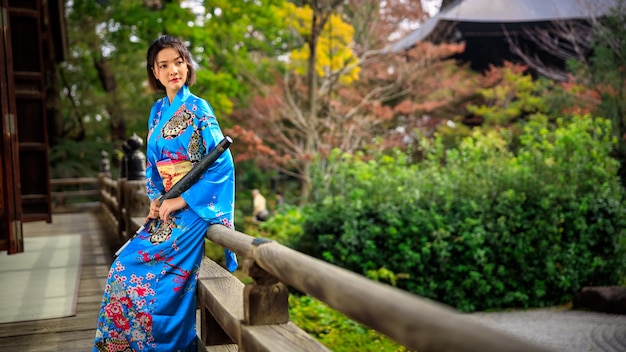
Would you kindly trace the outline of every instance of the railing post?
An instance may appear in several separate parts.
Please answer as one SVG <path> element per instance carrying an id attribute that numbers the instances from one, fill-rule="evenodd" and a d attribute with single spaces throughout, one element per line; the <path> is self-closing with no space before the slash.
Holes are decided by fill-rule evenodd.
<path id="1" fill-rule="evenodd" d="M 100 168 L 99 173 L 103 174 L 104 176 L 111 177 L 111 171 L 110 166 L 109 153 L 103 150 L 101 152 L 101 157 Z"/>
<path id="2" fill-rule="evenodd" d="M 126 142 L 128 147 L 127 158 L 127 174 L 126 176 L 128 180 L 145 180 L 146 174 L 146 156 L 139 148 L 143 146 L 143 141 L 137 134 L 133 134 Z"/>
<path id="3" fill-rule="evenodd" d="M 117 181 L 117 190 L 115 196 L 117 200 L 118 207 L 116 210 L 115 215 L 117 219 L 117 232 L 119 237 L 123 239 L 127 238 L 124 209 L 125 200 L 124 199 L 124 184 L 127 179 L 128 171 L 128 156 L 131 150 L 128 144 L 128 141 L 125 141 L 122 145 L 123 156 L 120 160 L 120 164 L 119 166 L 120 172 L 120 176 Z"/>
<path id="4" fill-rule="evenodd" d="M 105 178 L 111 178 L 110 162 L 109 157 L 109 153 L 103 150 L 101 152 L 101 157 L 100 168 L 98 176 L 98 181 L 99 197 L 101 206 L 106 207 L 108 206 L 108 203 L 104 196 L 108 190 L 105 182 Z"/>
<path id="5" fill-rule="evenodd" d="M 122 146 L 123 156 L 120 162 L 120 177 L 118 181 L 118 188 L 117 197 L 119 209 L 117 214 L 118 222 L 118 233 L 121 238 L 125 238 L 129 237 L 132 229 L 129 220 L 130 216 L 129 211 L 129 203 L 132 199 L 132 195 L 136 189 L 133 181 L 145 180 L 145 155 L 139 149 L 143 144 L 143 140 L 134 133 Z"/>
<path id="6" fill-rule="evenodd" d="M 123 153 L 122 152 L 122 157 L 119 162 L 119 166 L 120 174 L 119 178 L 126 178 L 127 176 L 127 165 L 128 155 L 130 151 L 130 147 L 128 145 L 128 141 L 126 141 L 122 144 L 121 148 Z"/>
<path id="7" fill-rule="evenodd" d="M 251 325 L 260 325 L 281 324 L 289 322 L 289 312 L 288 301 L 289 293 L 287 287 L 276 278 L 268 273 L 256 264 L 255 260 L 249 259 L 244 259 L 244 271 L 255 281 L 244 286 L 244 323 Z"/>
<path id="8" fill-rule="evenodd" d="M 138 216 L 144 216 L 148 214 L 149 206 L 149 201 L 146 208 L 146 204 L 142 199 L 136 198 L 137 190 L 145 189 L 146 163 L 146 159 L 145 155 L 139 148 L 143 145 L 143 141 L 137 134 L 133 134 L 124 144 L 125 155 L 124 156 L 125 174 L 119 186 L 119 198 L 118 198 L 120 209 L 119 225 L 120 231 L 123 237 L 130 237 L 136 230 L 130 220 L 131 217 Z"/>

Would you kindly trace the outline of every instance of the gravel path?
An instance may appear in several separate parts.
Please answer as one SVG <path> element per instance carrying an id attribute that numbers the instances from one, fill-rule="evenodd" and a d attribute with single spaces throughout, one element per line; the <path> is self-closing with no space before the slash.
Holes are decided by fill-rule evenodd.
<path id="1" fill-rule="evenodd" d="M 583 311 L 556 309 L 535 309 L 526 311 L 512 312 L 476 313 L 470 315 L 489 326 L 546 347 L 550 350 L 557 352 L 626 352 L 626 315 L 620 315 Z"/>

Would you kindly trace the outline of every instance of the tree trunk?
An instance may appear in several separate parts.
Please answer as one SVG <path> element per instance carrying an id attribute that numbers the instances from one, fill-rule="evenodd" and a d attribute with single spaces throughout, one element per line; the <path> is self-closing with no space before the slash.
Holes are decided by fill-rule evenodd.
<path id="1" fill-rule="evenodd" d="M 315 68 L 317 56 L 317 45 L 320 32 L 318 21 L 320 21 L 319 14 L 314 11 L 311 29 L 311 37 L 309 43 L 309 52 L 307 77 L 308 79 L 308 94 L 309 106 L 307 126 L 305 133 L 304 149 L 307 156 L 312 156 L 315 151 L 314 134 L 316 129 L 317 111 L 317 73 Z M 311 159 L 303 160 L 304 164 L 302 169 L 301 202 L 306 202 L 310 195 L 311 182 L 310 177 Z"/>
<path id="2" fill-rule="evenodd" d="M 327 4 L 325 2 L 311 1 L 310 5 L 313 10 L 313 16 L 311 26 L 311 36 L 308 41 L 310 53 L 309 54 L 307 71 L 308 85 L 308 94 L 309 104 L 308 119 L 305 133 L 304 148 L 308 159 L 303 161 L 302 174 L 301 201 L 306 202 L 309 198 L 311 190 L 311 171 L 312 158 L 316 153 L 316 142 L 318 111 L 318 87 L 316 66 L 317 56 L 317 47 L 319 38 L 328 20 L 335 8 L 341 4 L 343 0 L 335 0 Z"/>
<path id="3" fill-rule="evenodd" d="M 103 55 L 98 59 L 94 58 L 94 64 L 97 70 L 99 78 L 107 95 L 110 97 L 107 102 L 106 108 L 110 118 L 110 132 L 112 141 L 124 141 L 126 138 L 126 127 L 122 110 L 120 106 L 116 81 L 116 79 L 110 67 L 108 60 Z"/>

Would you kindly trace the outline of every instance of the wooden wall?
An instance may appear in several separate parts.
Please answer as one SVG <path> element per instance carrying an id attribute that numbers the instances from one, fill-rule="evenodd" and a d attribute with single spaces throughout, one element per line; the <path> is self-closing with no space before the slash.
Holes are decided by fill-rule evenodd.
<path id="1" fill-rule="evenodd" d="M 50 182 L 48 151 L 47 113 L 48 109 L 50 78 L 55 76 L 56 65 L 66 56 L 66 46 L 64 22 L 63 0 L 0 0 L 0 23 L 2 31 L 0 42 L 0 86 L 2 90 L 0 94 L 0 105 L 2 116 L 2 142 L 0 146 L 0 161 L 2 168 L 0 175 L 0 250 L 6 250 L 10 253 L 21 252 L 21 230 L 23 222 L 36 221 L 52 222 L 51 211 Z"/>

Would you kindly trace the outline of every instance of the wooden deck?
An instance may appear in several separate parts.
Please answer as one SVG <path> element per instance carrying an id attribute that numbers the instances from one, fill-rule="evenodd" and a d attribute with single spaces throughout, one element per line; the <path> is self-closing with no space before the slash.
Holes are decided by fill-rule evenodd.
<path id="1" fill-rule="evenodd" d="M 82 265 L 76 315 L 71 317 L 36 321 L 0 324 L 0 350 L 4 352 L 34 352 L 47 351 L 82 352 L 91 351 L 94 337 L 96 324 L 106 278 L 112 260 L 112 256 L 119 243 L 114 234 L 106 232 L 106 221 L 101 212 L 96 210 L 87 212 L 63 214 L 54 214 L 52 224 L 41 221 L 24 224 L 24 237 L 51 236 L 70 233 L 78 233 L 82 235 Z"/>

